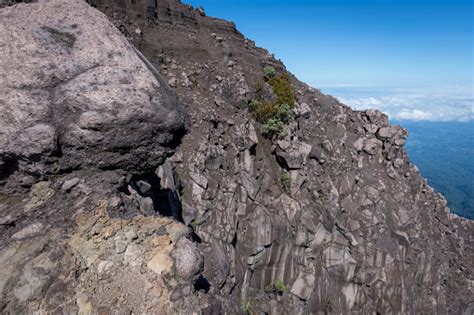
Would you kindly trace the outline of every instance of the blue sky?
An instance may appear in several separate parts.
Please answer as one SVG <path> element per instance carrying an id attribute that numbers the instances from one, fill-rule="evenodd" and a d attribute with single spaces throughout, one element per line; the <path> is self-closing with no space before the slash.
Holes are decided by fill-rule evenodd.
<path id="1" fill-rule="evenodd" d="M 203 5 L 207 14 L 236 22 L 238 28 L 246 37 L 256 41 L 257 45 L 268 49 L 284 62 L 289 70 L 307 83 L 337 96 L 355 108 L 374 107 L 387 111 L 400 98 L 405 105 L 393 110 L 392 118 L 404 118 L 418 120 L 472 120 L 473 90 L 474 2 L 455 0 L 434 1 L 406 0 L 391 1 L 387 0 L 344 1 L 338 0 L 194 0 L 183 1 L 194 6 Z"/>

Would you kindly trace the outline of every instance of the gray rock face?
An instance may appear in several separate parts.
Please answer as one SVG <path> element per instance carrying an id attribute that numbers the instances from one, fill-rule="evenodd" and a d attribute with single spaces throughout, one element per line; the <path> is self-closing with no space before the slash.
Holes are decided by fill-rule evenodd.
<path id="1" fill-rule="evenodd" d="M 0 10 L 0 156 L 0 262 L 3 267 L 0 273 L 0 309 L 2 313 L 19 314 L 49 313 L 80 314 L 95 313 L 104 306 L 113 313 L 134 309 L 137 313 L 168 312 L 175 306 L 169 302 L 169 296 L 176 287 L 192 286 L 193 277 L 198 277 L 202 263 L 189 266 L 201 257 L 195 246 L 187 245 L 195 256 L 185 251 L 181 269 L 194 274 L 184 280 L 173 273 L 171 251 L 184 251 L 175 245 L 177 237 L 171 237 L 167 229 L 180 236 L 188 234 L 188 228 L 178 222 L 156 216 L 158 200 L 160 188 L 155 182 L 152 187 L 144 178 L 134 178 L 145 173 L 151 175 L 172 154 L 187 129 L 188 120 L 181 103 L 165 84 L 156 70 L 100 12 L 79 0 L 52 0 L 12 6 Z M 110 219 L 108 208 L 116 216 L 136 208 L 153 216 L 145 218 L 134 213 L 133 219 Z M 196 308 L 202 301 L 193 297 L 190 308 Z M 131 200 L 128 206 L 120 196 L 120 192 Z M 177 280 L 164 284 L 164 275 Z"/>
<path id="2" fill-rule="evenodd" d="M 315 277 L 313 273 L 307 273 L 301 272 L 298 277 L 293 284 L 293 285 L 290 292 L 304 300 L 308 300 L 312 292 L 314 287 Z"/>
<path id="3" fill-rule="evenodd" d="M 18 183 L 18 174 L 37 176 L 86 167 L 102 169 L 123 169 L 130 172 L 143 172 L 155 169 L 172 150 L 186 130 L 186 117 L 179 102 L 156 74 L 152 73 L 137 55 L 132 47 L 108 21 L 105 17 L 79 0 L 71 1 L 42 1 L 36 4 L 18 6 L 2 10 L 0 14 L 0 44 L 2 57 L 0 64 L 0 179 L 3 183 L 11 174 L 12 186 Z"/>
<path id="4" fill-rule="evenodd" d="M 134 43 L 168 79 L 173 79 L 174 90 L 187 105 L 193 125 L 190 134 L 183 139 L 174 166 L 183 186 L 181 198 L 187 213 L 192 213 L 195 232 L 201 241 L 199 245 L 204 257 L 204 276 L 211 285 L 210 298 L 217 296 L 224 302 L 212 303 L 210 307 L 216 313 L 223 309 L 231 313 L 238 313 L 243 305 L 250 305 L 254 312 L 298 314 L 335 313 L 461 313 L 469 309 L 472 284 L 473 227 L 471 222 L 450 215 L 445 203 L 425 182 L 410 163 L 403 147 L 407 132 L 401 128 L 389 125 L 388 117 L 377 110 L 358 112 L 292 78 L 297 94 L 297 102 L 286 139 L 272 142 L 261 137 L 261 129 L 247 110 L 257 82 L 262 82 L 261 91 L 270 101 L 274 97 L 269 86 L 264 83 L 262 69 L 270 64 L 280 73 L 286 71 L 282 64 L 239 34 L 231 23 L 202 16 L 197 11 L 176 1 L 157 1 L 156 18 L 149 21 L 134 17 L 144 6 L 92 0 L 93 4 L 105 12 L 130 33 Z M 277 298 L 264 290 L 279 280 L 286 286 L 287 291 Z M 141 37 L 131 33 L 137 24 L 142 31 Z M 286 183 L 282 185 L 281 174 L 286 174 Z"/>
<path id="5" fill-rule="evenodd" d="M 111 43 L 108 37 L 117 33 L 101 15 L 77 1 L 53 1 L 14 7 L 0 12 L 0 23 L 28 9 L 32 16 L 57 6 L 44 24 L 61 32 L 41 30 L 28 37 L 36 43 L 46 37 L 47 46 L 60 42 L 62 62 L 55 63 L 65 81 L 58 85 L 46 66 L 46 91 L 54 90 L 55 99 L 41 89 L 36 96 L 55 104 L 48 116 L 26 111 L 33 118 L 32 131 L 23 131 L 10 124 L 3 138 L 10 153 L 3 153 L 1 180 L 13 187 L 31 184 L 30 174 L 53 172 L 51 176 L 31 186 L 30 192 L 19 195 L 0 195 L 0 309 L 8 313 L 193 313 L 242 313 L 242 306 L 255 313 L 284 314 L 419 314 L 469 314 L 472 310 L 474 257 L 473 222 L 451 215 L 444 199 L 427 185 L 403 149 L 407 131 L 389 124 L 388 117 L 376 110 L 355 111 L 291 77 L 298 101 L 289 123 L 287 136 L 277 141 L 265 139 L 247 107 L 259 84 L 267 99 L 275 99 L 270 86 L 264 81 L 262 68 L 270 64 L 280 73 L 286 72 L 285 66 L 237 32 L 233 23 L 211 18 L 176 0 L 136 1 L 89 0 L 91 4 L 106 13 L 157 69 L 147 73 L 129 45 L 120 37 Z M 82 35 L 74 32 L 82 28 L 95 35 L 85 52 L 97 47 L 117 53 L 110 57 L 99 51 L 92 54 L 91 60 L 100 55 L 106 65 L 126 68 L 138 106 L 133 111 L 115 112 L 108 105 L 109 96 L 121 110 L 135 98 L 124 96 L 126 87 L 120 81 L 117 89 L 95 93 L 89 82 L 70 75 L 81 56 L 80 50 L 70 55 Z M 173 155 L 155 171 L 147 172 L 173 150 L 159 133 L 147 134 L 147 125 L 166 116 L 166 104 L 173 107 L 174 101 L 166 102 L 149 94 L 150 83 L 165 100 L 174 98 L 159 79 L 158 70 L 190 112 L 191 129 Z M 41 79 L 21 72 L 21 65 L 7 81 Z M 85 115 L 86 125 L 79 124 L 92 99 L 94 112 L 103 103 L 104 113 Z M 113 143 L 133 135 L 141 135 L 117 152 Z M 78 132 L 93 144 L 92 152 L 77 146 Z M 182 132 L 184 123 L 173 126 L 163 125 L 164 135 Z M 129 114 L 140 118 L 144 130 L 125 122 Z M 103 85 L 115 86 L 117 70 L 112 69 L 112 78 L 100 78 Z M 189 227 L 169 218 L 155 217 L 156 211 L 184 220 Z M 16 139 L 31 139 L 31 146 L 14 146 Z M 33 17 L 25 16 L 25 29 L 34 29 Z M 92 18 L 74 28 L 68 20 Z M 3 89 L 25 93 L 18 85 L 6 85 Z M 155 146 L 164 147 L 158 160 L 152 156 Z M 163 104 L 164 108 L 156 118 L 151 107 Z M 53 173 L 56 163 L 59 170 L 69 167 L 71 174 Z M 1 38 L 19 39 L 20 35 L 1 34 Z M 78 87 L 75 95 L 69 87 L 71 81 Z M 139 95 L 147 91 L 149 103 Z M 43 68 L 34 51 L 32 58 Z M 97 167 L 102 160 L 108 170 Z M 107 120 L 110 114 L 120 119 Z"/>

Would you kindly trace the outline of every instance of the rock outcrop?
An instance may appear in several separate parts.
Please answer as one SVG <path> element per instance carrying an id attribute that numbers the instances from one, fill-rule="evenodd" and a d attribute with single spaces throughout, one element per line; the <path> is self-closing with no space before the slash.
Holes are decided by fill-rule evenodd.
<path id="1" fill-rule="evenodd" d="M 83 1 L 71 0 L 57 0 L 10 7 L 0 11 L 0 204 L 0 260 L 3 266 L 0 272 L 0 312 L 7 314 L 42 313 L 88 314 L 108 310 L 112 312 L 130 310 L 140 313 L 171 313 L 199 307 L 200 299 L 191 294 L 202 270 L 202 256 L 194 242 L 190 241 L 191 231 L 184 225 L 170 218 L 135 216 L 121 220 L 129 212 L 119 210 L 126 206 L 143 214 L 156 211 L 158 204 L 164 206 L 168 200 L 158 199 L 156 195 L 168 195 L 157 184 L 152 189 L 147 177 L 166 185 L 172 182 L 165 161 L 174 151 L 188 127 L 188 118 L 181 103 L 156 71 L 103 15 Z M 162 171 L 160 179 L 155 172 L 159 165 Z M 177 295 L 185 306 L 175 303 Z"/>
<path id="2" fill-rule="evenodd" d="M 8 47 L 14 47 L 22 32 L 29 33 L 33 57 L 18 49 L 10 59 L 38 60 L 35 53 L 52 45 L 62 52 L 54 64 L 65 72 L 43 70 L 43 77 L 29 76 L 44 65 L 45 58 L 9 70 L 0 70 L 1 89 L 21 96 L 6 98 L 7 112 L 22 114 L 14 108 L 29 110 L 27 93 L 21 84 L 40 87 L 29 120 L 6 120 L 7 131 L 0 135 L 2 143 L 2 190 L 8 192 L 21 185 L 29 191 L 0 197 L 0 224 L 2 273 L 0 310 L 9 312 L 67 312 L 202 313 L 337 314 L 347 313 L 468 314 L 474 310 L 474 265 L 473 222 L 451 215 L 443 197 L 432 190 L 411 163 L 403 148 L 407 130 L 389 124 L 387 116 L 375 110 L 357 112 L 290 76 L 297 100 L 282 138 L 263 137 L 262 127 L 253 117 L 248 104 L 259 92 L 272 101 L 275 97 L 262 69 L 272 65 L 278 74 L 288 73 L 282 63 L 239 33 L 233 23 L 206 17 L 203 8 L 196 10 L 175 0 L 141 1 L 88 0 L 91 5 L 104 12 L 140 52 L 135 51 L 101 15 L 77 0 L 54 1 L 14 6 L 0 11 L 2 28 L 8 28 Z M 90 64 L 97 59 L 104 65 L 77 80 L 77 65 Z M 190 121 L 190 132 L 178 143 L 186 128 L 186 117 L 178 103 L 185 105 Z M 22 15 L 25 30 L 13 29 L 13 20 Z M 93 56 L 81 60 L 81 46 Z M 53 142 L 46 135 L 42 126 L 50 126 Z M 9 61 L 0 61 L 5 69 L 10 69 Z M 41 133 L 26 131 L 37 125 Z M 115 75 L 125 68 L 125 78 Z M 86 125 L 81 125 L 80 115 L 85 115 Z M 116 145 L 121 138 L 127 146 Z M 76 37 L 71 47 L 70 33 Z M 100 81 L 107 86 L 94 87 Z M 91 151 L 83 144 L 91 142 Z M 57 31 L 43 30 L 44 25 Z M 105 48 L 117 53 L 110 56 Z M 47 107 L 49 115 L 40 114 Z"/>
<path id="3" fill-rule="evenodd" d="M 174 94 L 168 90 L 166 84 L 145 65 L 136 54 L 134 49 L 106 19 L 80 2 L 70 2 L 66 5 L 53 2 L 41 2 L 30 6 L 22 6 L 3 10 L 0 22 L 1 29 L 0 44 L 4 58 L 0 59 L 0 102 L 1 106 L 0 125 L 0 153 L 1 179 L 11 181 L 5 186 L 13 187 L 30 182 L 41 176 L 90 167 L 108 170 L 120 169 L 133 173 L 142 173 L 152 171 L 163 162 L 184 134 L 186 125 L 186 116 Z"/>

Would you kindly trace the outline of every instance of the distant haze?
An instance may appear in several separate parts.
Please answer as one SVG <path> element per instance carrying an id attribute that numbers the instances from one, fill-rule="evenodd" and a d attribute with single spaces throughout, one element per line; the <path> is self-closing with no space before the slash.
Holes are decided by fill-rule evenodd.
<path id="1" fill-rule="evenodd" d="M 423 176 L 427 178 L 428 182 L 436 191 L 440 192 L 445 196 L 452 211 L 460 215 L 474 220 L 474 121 L 467 123 L 445 122 L 420 122 L 394 121 L 409 130 L 409 136 L 405 147 L 410 157 L 411 162 L 418 166 Z"/>
<path id="2" fill-rule="evenodd" d="M 322 87 L 323 92 L 336 96 L 339 100 L 355 109 L 361 110 L 371 108 L 376 108 L 386 113 L 393 119 L 403 120 L 445 122 L 449 121 L 468 122 L 473 120 L 473 113 L 474 99 L 472 95 L 472 87 L 463 87 L 425 88 L 394 88 L 345 86 L 347 87 Z"/>

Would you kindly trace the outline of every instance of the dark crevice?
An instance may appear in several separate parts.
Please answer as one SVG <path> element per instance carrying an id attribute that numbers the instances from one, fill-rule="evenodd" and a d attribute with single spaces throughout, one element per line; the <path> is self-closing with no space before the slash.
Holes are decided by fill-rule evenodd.
<path id="1" fill-rule="evenodd" d="M 256 148 L 257 144 L 255 144 L 251 146 L 249 152 L 250 150 L 250 154 L 253 156 L 256 156 L 257 155 L 256 152 Z"/>
<path id="2" fill-rule="evenodd" d="M 18 160 L 19 159 L 8 157 L 4 157 L 3 160 L 4 161 L 0 160 L 0 180 L 3 180 L 7 178 L 14 173 L 19 169 Z"/>
<path id="3" fill-rule="evenodd" d="M 59 158 L 63 157 L 63 152 L 60 139 L 59 136 L 56 139 L 56 147 L 54 153 L 53 151 L 53 156 L 55 156 Z"/>
<path id="4" fill-rule="evenodd" d="M 202 241 L 200 237 L 193 231 L 190 236 L 191 237 L 189 237 L 191 241 L 198 243 L 201 243 Z"/>
<path id="5" fill-rule="evenodd" d="M 194 282 L 194 289 L 197 291 L 203 291 L 206 293 L 208 293 L 210 289 L 211 286 L 207 279 L 202 275 L 200 275 L 198 279 Z"/>
<path id="6" fill-rule="evenodd" d="M 231 242 L 231 244 L 235 250 L 236 247 L 237 241 L 237 234 L 236 232 Z"/>
<path id="7" fill-rule="evenodd" d="M 137 193 L 143 197 L 149 197 L 153 202 L 153 206 L 156 213 L 162 216 L 172 217 L 180 222 L 184 222 L 182 215 L 182 209 L 180 199 L 177 192 L 168 188 L 163 189 L 160 184 L 160 179 L 154 172 L 143 175 L 136 175 L 131 177 L 130 185 Z"/>
<path id="8" fill-rule="evenodd" d="M 9 228 L 15 228 L 16 226 L 16 222 L 12 221 L 13 222 L 9 222 L 5 224 L 3 224 L 4 227 Z"/>
<path id="9" fill-rule="evenodd" d="M 232 286 L 229 291 L 229 294 L 228 294 L 230 297 L 237 286 L 238 282 L 235 282 Z"/>

